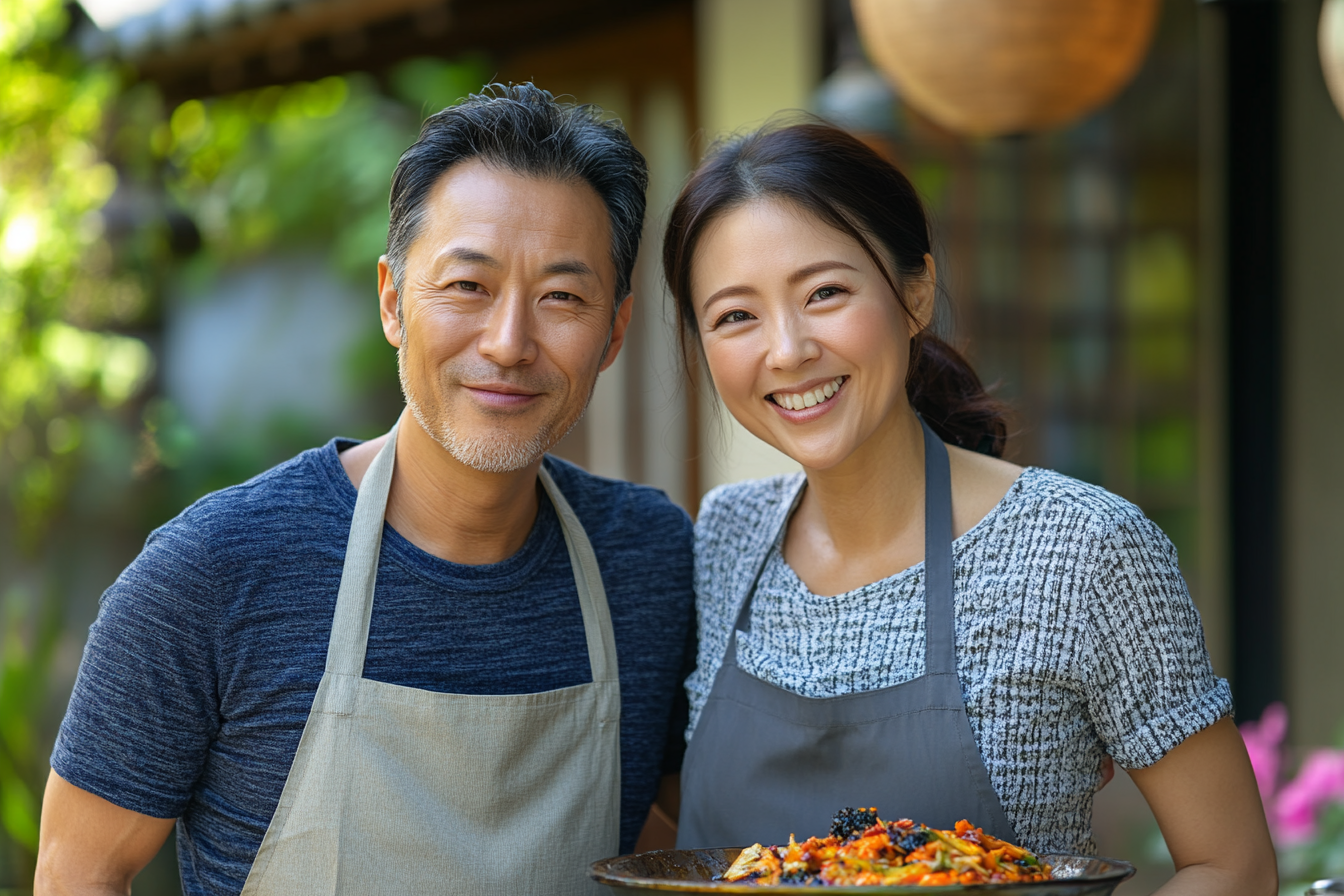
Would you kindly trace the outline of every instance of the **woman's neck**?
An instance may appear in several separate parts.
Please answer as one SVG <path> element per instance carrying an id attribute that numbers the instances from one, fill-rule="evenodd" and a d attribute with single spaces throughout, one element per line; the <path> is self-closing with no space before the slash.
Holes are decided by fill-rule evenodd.
<path id="1" fill-rule="evenodd" d="M 837 594 L 886 577 L 924 559 L 924 448 L 922 424 L 907 404 L 891 414 L 878 430 L 841 463 L 824 470 L 806 469 L 807 488 L 786 532 L 785 557 L 800 577 L 816 594 Z"/>

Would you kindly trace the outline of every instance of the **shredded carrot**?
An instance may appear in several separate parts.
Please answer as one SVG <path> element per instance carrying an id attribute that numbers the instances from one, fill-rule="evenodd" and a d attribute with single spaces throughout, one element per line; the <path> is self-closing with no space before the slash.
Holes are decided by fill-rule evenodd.
<path id="1" fill-rule="evenodd" d="M 843 830 L 823 838 L 813 837 L 799 844 L 792 836 L 788 845 L 765 847 L 758 843 L 742 852 L 721 880 L 769 886 L 778 884 L 875 885 L 931 885 L 1033 882 L 1051 879 L 1051 868 L 1027 850 L 993 837 L 966 820 L 958 821 L 952 830 L 935 829 L 904 819 L 888 823 L 876 817 L 876 810 L 872 810 L 847 833 Z M 845 810 L 837 815 L 837 820 L 862 810 Z"/>

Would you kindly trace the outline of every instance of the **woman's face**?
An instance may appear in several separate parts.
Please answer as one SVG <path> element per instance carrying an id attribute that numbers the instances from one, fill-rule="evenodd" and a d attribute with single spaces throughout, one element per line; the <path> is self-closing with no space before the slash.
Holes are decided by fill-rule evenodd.
<path id="1" fill-rule="evenodd" d="M 879 269 L 856 241 L 792 204 L 766 198 L 732 209 L 705 229 L 692 261 L 691 297 L 713 382 L 732 415 L 751 432 L 809 469 L 829 469 L 849 458 L 879 430 L 909 410 L 905 389 L 910 337 L 926 323 L 933 306 L 932 258 L 925 256 L 931 274 L 918 282 L 901 284 L 915 320 L 908 318 Z"/>

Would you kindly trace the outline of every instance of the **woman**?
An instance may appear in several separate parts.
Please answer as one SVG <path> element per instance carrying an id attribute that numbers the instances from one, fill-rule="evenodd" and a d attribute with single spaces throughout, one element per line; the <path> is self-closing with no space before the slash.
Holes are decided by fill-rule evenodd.
<path id="1" fill-rule="evenodd" d="M 692 706 L 678 845 L 705 848 L 825 833 L 832 812 L 848 804 L 947 828 L 960 817 L 1040 852 L 1092 852 L 1091 809 L 1109 755 L 1130 771 L 1165 833 L 1179 873 L 1162 893 L 1273 893 L 1277 887 L 1274 858 L 1249 762 L 1233 723 L 1229 686 L 1212 674 L 1199 622 L 1168 540 L 1137 508 L 1104 490 L 1053 472 L 1004 462 L 1005 422 L 965 360 L 931 333 L 936 283 L 926 216 L 910 183 L 892 166 L 851 136 L 823 124 L 805 123 L 756 133 L 725 144 L 694 173 L 671 211 L 663 257 L 686 348 L 698 345 L 725 406 L 748 430 L 800 463 L 804 473 L 721 487 L 705 497 L 697 525 L 698 668 L 687 682 Z"/>

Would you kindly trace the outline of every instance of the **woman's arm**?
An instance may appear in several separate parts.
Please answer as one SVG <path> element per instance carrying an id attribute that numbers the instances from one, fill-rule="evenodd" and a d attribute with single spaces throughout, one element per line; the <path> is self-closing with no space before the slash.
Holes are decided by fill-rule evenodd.
<path id="1" fill-rule="evenodd" d="M 1174 878 L 1157 892 L 1162 896 L 1272 896 L 1278 892 L 1277 866 L 1263 808 L 1244 743 L 1232 721 L 1226 717 L 1183 741 L 1150 767 L 1128 771 L 1154 813 L 1178 871 Z"/>

